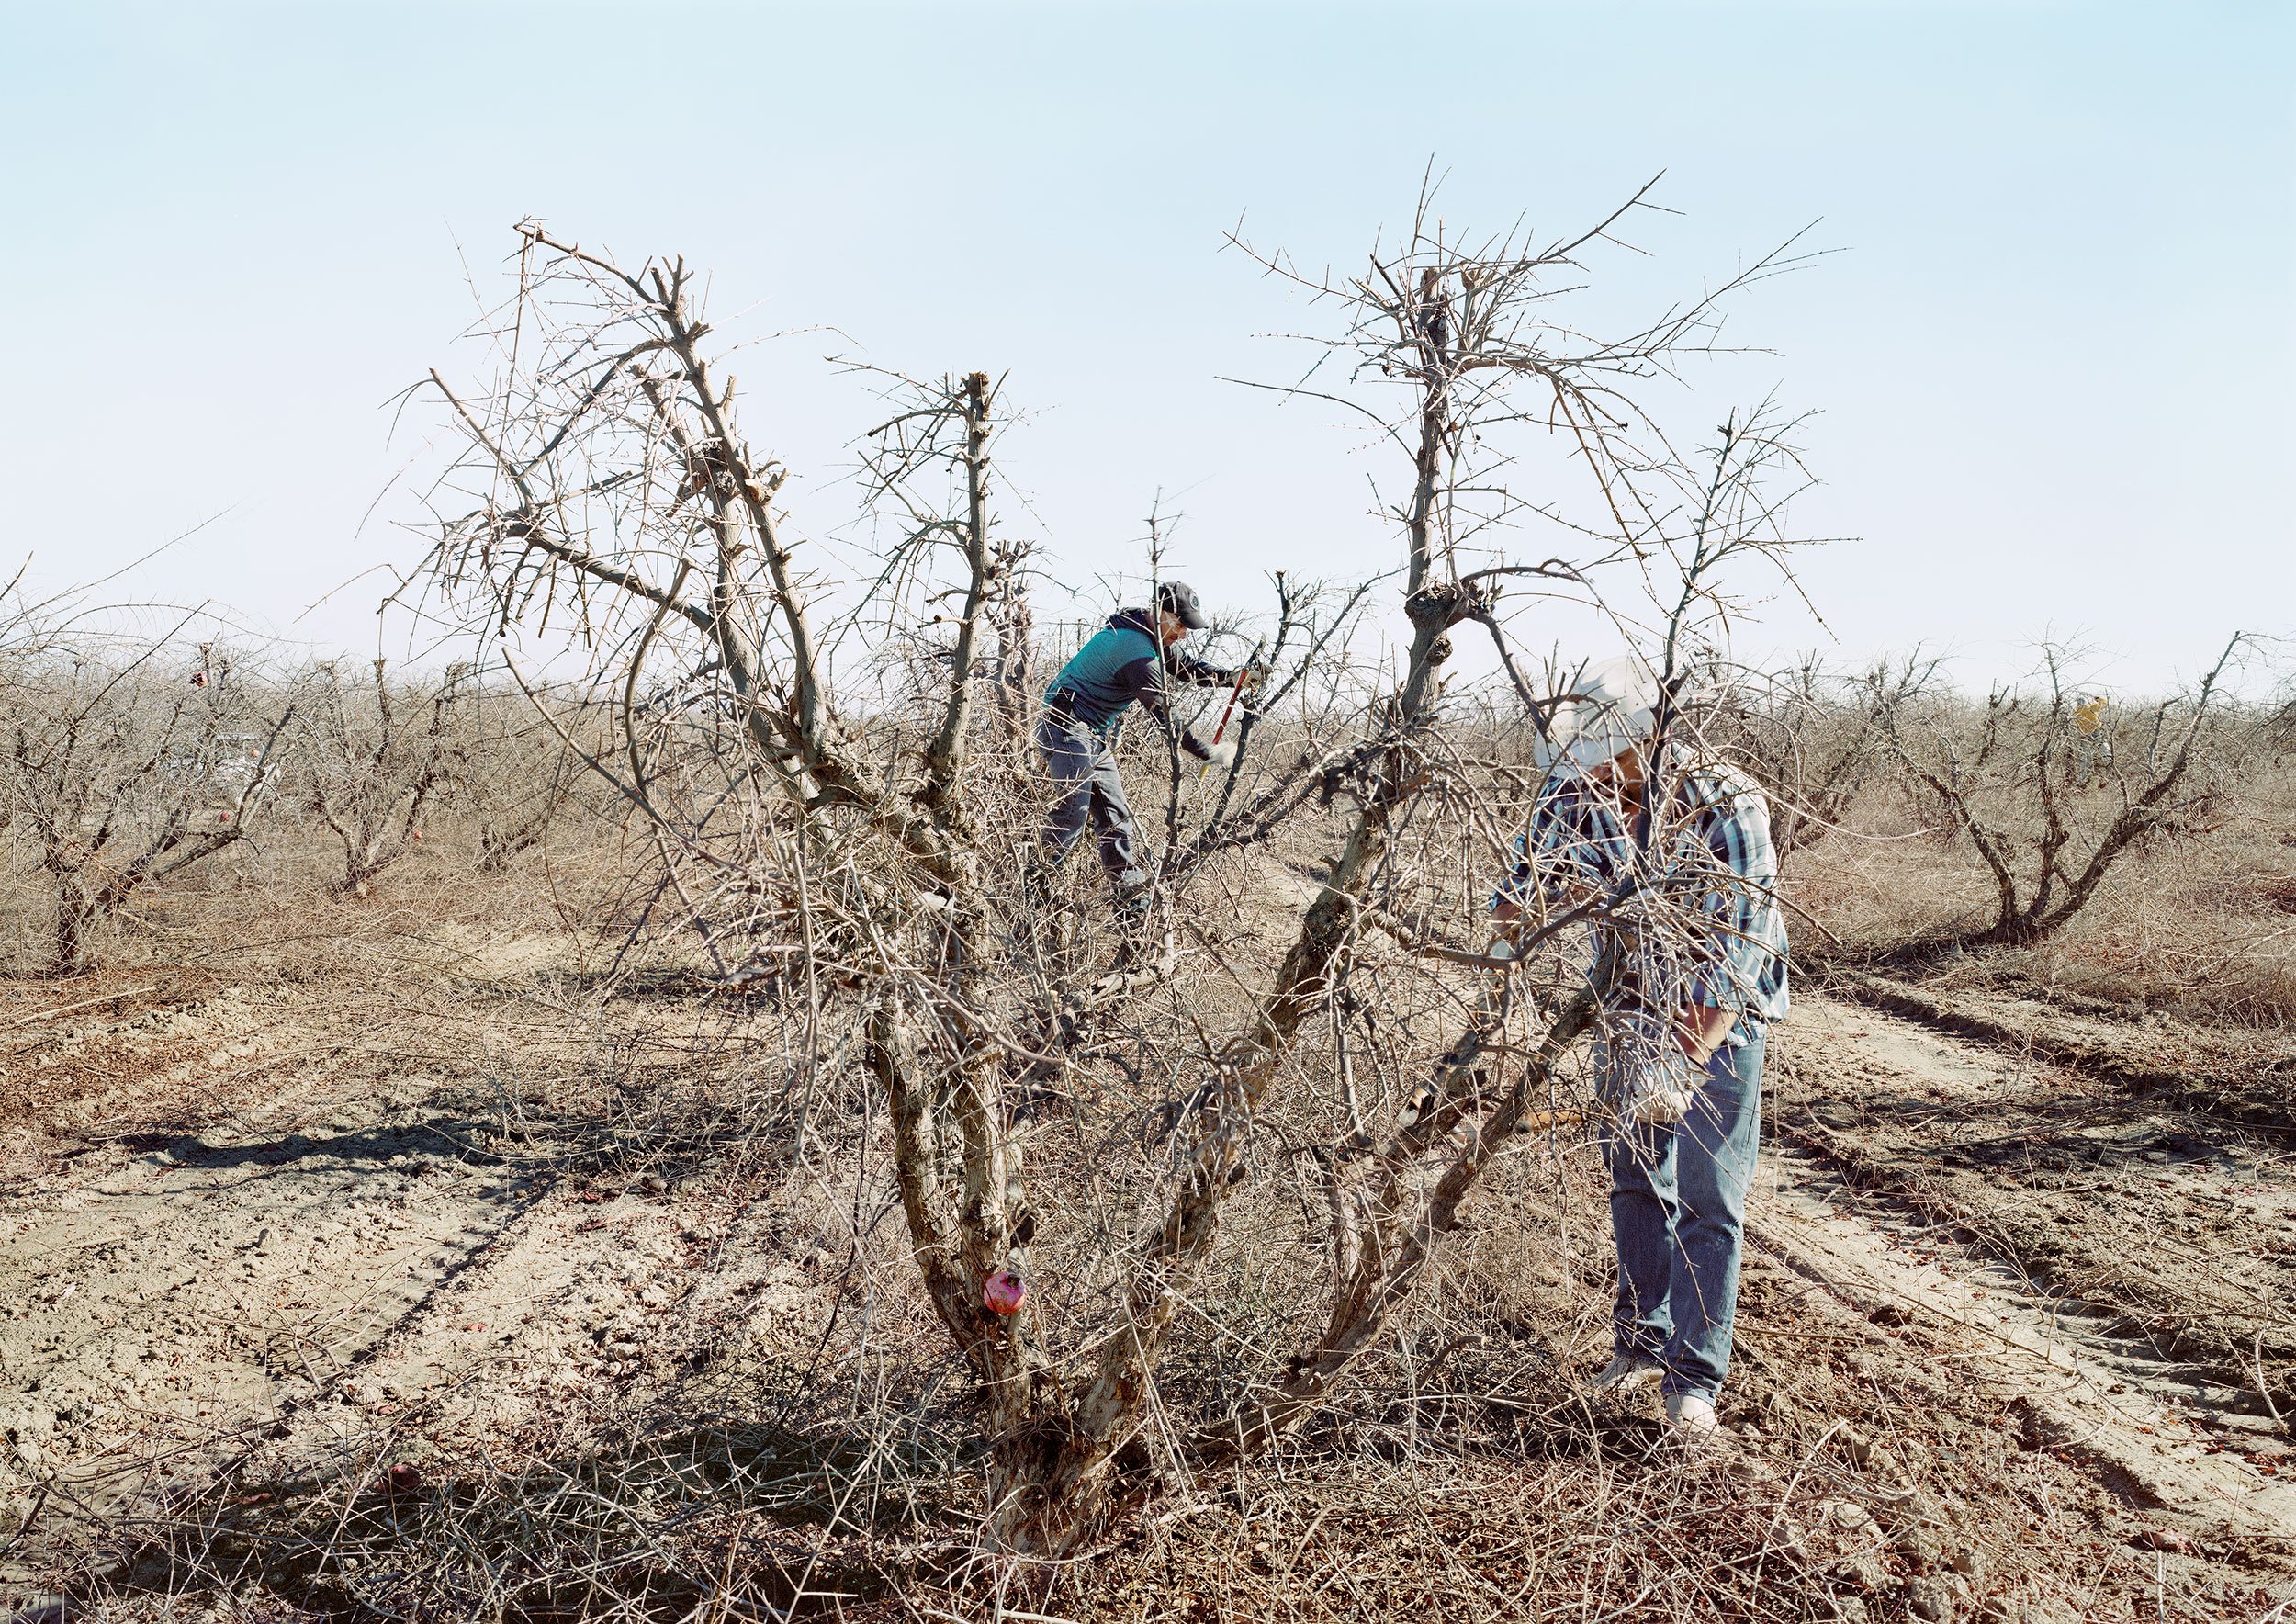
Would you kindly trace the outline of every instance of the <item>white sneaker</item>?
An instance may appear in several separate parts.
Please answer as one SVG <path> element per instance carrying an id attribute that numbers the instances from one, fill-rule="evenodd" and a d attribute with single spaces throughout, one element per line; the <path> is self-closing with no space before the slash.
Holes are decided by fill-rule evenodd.
<path id="1" fill-rule="evenodd" d="M 1665 1415 L 1670 1427 L 1680 1434 L 1692 1438 L 1719 1438 L 1723 1432 L 1712 1400 L 1701 1393 L 1682 1393 L 1669 1395 L 1665 1401 Z"/>
<path id="2" fill-rule="evenodd" d="M 1629 1391 L 1654 1383 L 1662 1373 L 1662 1365 L 1644 1356 L 1616 1353 L 1606 1366 L 1588 1382 L 1586 1391 L 1591 1393 L 1598 1394 Z"/>

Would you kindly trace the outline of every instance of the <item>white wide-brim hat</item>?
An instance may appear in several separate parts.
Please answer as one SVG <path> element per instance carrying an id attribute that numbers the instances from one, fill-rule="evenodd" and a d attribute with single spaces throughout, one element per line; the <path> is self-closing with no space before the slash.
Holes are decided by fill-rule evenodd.
<path id="1" fill-rule="evenodd" d="M 1534 764 L 1544 773 L 1566 759 L 1584 770 L 1597 768 L 1649 738 L 1657 722 L 1658 685 L 1639 661 L 1625 658 L 1581 667 L 1569 684 L 1548 725 L 1547 736 L 1534 748 Z"/>

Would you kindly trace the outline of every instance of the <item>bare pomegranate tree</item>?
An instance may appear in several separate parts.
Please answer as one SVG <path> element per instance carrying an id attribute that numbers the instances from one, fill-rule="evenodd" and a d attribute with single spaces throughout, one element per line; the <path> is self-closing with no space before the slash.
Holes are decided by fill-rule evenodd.
<path id="1" fill-rule="evenodd" d="M 1942 694 L 1923 704 L 1920 687 L 1878 694 L 1877 716 L 1893 755 L 1975 851 L 1997 886 L 1995 918 L 1965 937 L 1971 943 L 2027 945 L 2054 934 L 2090 901 L 2123 855 L 2200 816 L 2212 796 L 2193 777 L 2212 726 L 2226 709 L 2225 678 L 2249 638 L 2236 634 L 2190 690 L 2139 708 L 2133 717 L 2123 719 L 2104 695 L 2076 688 L 2062 648 L 2044 647 L 2037 691 L 1997 685 L 1975 715 Z"/>
<path id="2" fill-rule="evenodd" d="M 1825 839 L 1840 827 L 1859 797 L 1896 770 L 1886 741 L 1885 717 L 1919 702 L 1935 679 L 1938 662 L 1917 652 L 1900 660 L 1880 661 L 1857 672 L 1837 672 L 1810 657 L 1783 671 L 1742 673 L 1714 684 L 1701 707 L 1700 727 L 1712 744 L 1751 773 L 1770 797 L 1773 846 L 1780 859 Z"/>
<path id="3" fill-rule="evenodd" d="M 656 887 L 693 922 L 710 974 L 779 982 L 788 1014 L 772 1064 L 792 1088 L 833 1088 L 850 1054 L 872 1085 L 858 1107 L 886 1128 L 911 1281 L 978 1389 L 991 1542 L 1019 1554 L 1072 1551 L 1160 1486 L 1266 1446 L 1322 1404 L 1384 1336 L 1517 1130 L 1566 1119 L 1556 1064 L 1601 1016 L 1603 969 L 1586 963 L 1579 929 L 1598 918 L 1641 942 L 1710 938 L 1715 921 L 1681 896 L 1553 887 L 1504 955 L 1487 952 L 1477 925 L 1525 797 L 1464 757 L 1446 733 L 1445 687 L 1458 627 L 1481 626 L 1511 655 L 1508 611 L 1549 590 L 1606 604 L 1605 574 L 1622 572 L 1648 664 L 1667 678 L 1706 651 L 1739 563 L 1784 545 L 1776 479 L 1795 468 L 1784 424 L 1733 416 L 1700 454 L 1677 455 L 1643 397 L 1684 353 L 1711 345 L 1718 299 L 1780 259 L 1615 338 L 1588 339 L 1548 312 L 1643 200 L 1640 195 L 1592 231 L 1557 242 L 1458 242 L 1424 203 L 1411 229 L 1351 278 L 1292 279 L 1336 318 L 1326 342 L 1354 364 L 1341 398 L 1394 447 L 1403 655 L 1327 686 L 1322 716 L 1352 716 L 1345 738 L 1286 724 L 1273 705 L 1334 661 L 1351 596 L 1313 615 L 1286 585 L 1271 679 L 1247 714 L 1245 777 L 1197 790 L 1176 775 L 1166 875 L 1199 896 L 1156 975 L 1103 977 L 1091 953 L 1047 953 L 1018 857 L 1041 814 L 1012 703 L 1022 650 L 1014 552 L 996 520 L 1005 387 L 986 373 L 884 380 L 890 413 L 861 441 L 866 566 L 805 545 L 782 503 L 782 468 L 747 442 L 682 261 L 636 268 L 523 227 L 514 310 L 491 325 L 492 371 L 467 388 L 431 375 L 467 452 L 441 487 L 467 498 L 439 523 L 430 577 L 489 626 L 570 627 L 593 649 L 618 740 L 587 758 L 648 830 Z M 1289 919 L 1288 948 L 1256 961 L 1200 899 L 1206 887 L 1249 881 L 1248 849 L 1278 831 L 1329 852 Z M 1298 1302 L 1239 1342 L 1216 1309 L 1239 1270 L 1304 1244 L 1324 1262 Z M 1580 487 L 1530 497 L 1510 490 L 1511 438 L 1561 446 L 1554 477 Z M 1523 559 L 1508 545 L 1526 526 L 1556 538 Z"/>
<path id="4" fill-rule="evenodd" d="M 48 975 L 79 976 L 95 966 L 99 931 L 139 893 L 238 843 L 268 806 L 293 711 L 270 690 L 247 681 L 229 650 L 208 643 L 189 651 L 164 639 L 141 644 L 52 636 L 30 640 L 0 662 L 7 732 L 0 746 L 0 790 L 34 837 L 40 868 L 56 888 Z"/>
<path id="5" fill-rule="evenodd" d="M 343 896 L 371 897 L 377 879 L 420 845 L 423 815 L 450 787 L 467 753 L 456 725 L 470 673 L 460 665 L 422 684 L 392 682 L 380 658 L 371 660 L 366 676 L 346 679 L 336 660 L 319 663 L 304 675 L 296 779 L 310 809 L 336 837 L 343 851 L 343 873 L 335 886 Z"/>
<path id="6" fill-rule="evenodd" d="M 467 769 L 454 790 L 456 807 L 475 823 L 477 867 L 480 874 L 501 874 L 523 854 L 542 847 L 556 820 L 569 808 L 585 775 L 581 761 L 561 736 L 561 730 L 588 733 L 579 715 L 548 718 L 537 716 L 529 700 L 515 692 L 501 692 L 475 682 L 462 705 L 468 739 Z"/>

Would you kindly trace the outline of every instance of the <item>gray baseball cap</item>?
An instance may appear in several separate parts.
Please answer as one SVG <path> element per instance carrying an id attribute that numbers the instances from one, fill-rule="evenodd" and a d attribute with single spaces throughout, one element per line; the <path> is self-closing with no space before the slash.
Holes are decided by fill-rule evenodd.
<path id="1" fill-rule="evenodd" d="M 1158 586 L 1157 604 L 1160 609 L 1176 616 L 1185 626 L 1192 630 L 1205 629 L 1209 624 L 1195 590 L 1185 582 L 1166 581 Z"/>

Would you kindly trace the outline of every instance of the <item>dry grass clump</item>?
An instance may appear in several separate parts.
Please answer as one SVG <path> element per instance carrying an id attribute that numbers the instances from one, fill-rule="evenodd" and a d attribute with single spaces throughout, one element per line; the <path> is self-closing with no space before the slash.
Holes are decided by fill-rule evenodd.
<path id="1" fill-rule="evenodd" d="M 1782 873 L 1797 914 L 1790 923 L 1798 956 L 1811 960 L 1837 954 L 1856 958 L 1878 957 L 1914 944 L 1945 941 L 1982 926 L 1994 901 L 1994 888 L 1980 862 L 1952 834 L 1922 820 L 1919 807 L 1901 789 L 1887 785 L 1863 796 L 1836 831 L 1801 845 L 1785 857 Z"/>

